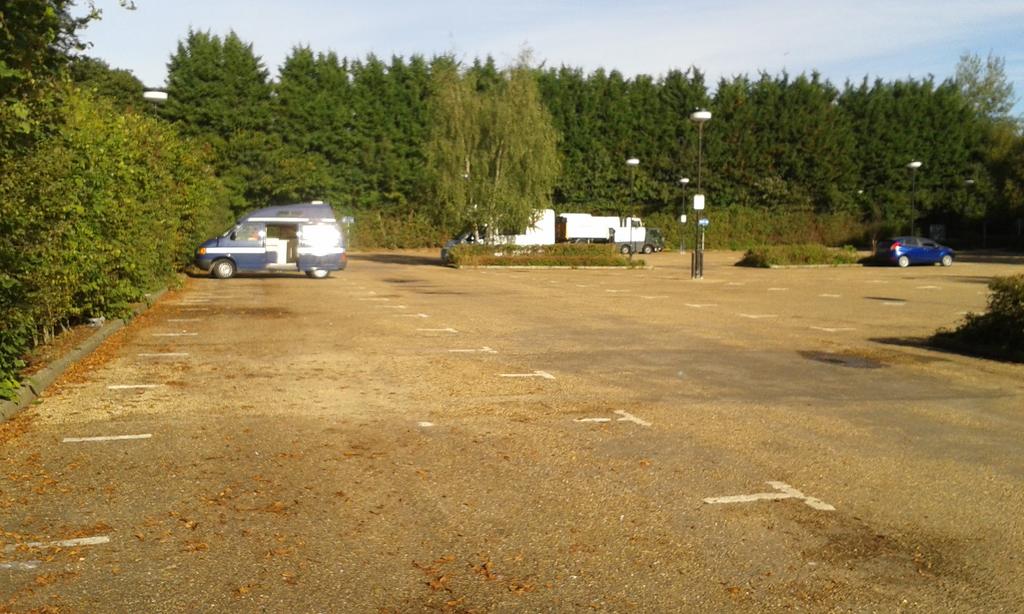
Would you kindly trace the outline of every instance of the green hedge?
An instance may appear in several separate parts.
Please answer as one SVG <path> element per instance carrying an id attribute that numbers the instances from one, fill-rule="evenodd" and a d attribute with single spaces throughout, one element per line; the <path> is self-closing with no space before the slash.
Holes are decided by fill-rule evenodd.
<path id="1" fill-rule="evenodd" d="M 574 267 L 595 266 L 618 267 L 643 266 L 644 262 L 636 258 L 631 263 L 627 256 L 620 255 L 613 244 L 557 244 L 544 246 L 480 245 L 457 245 L 451 252 L 451 264 L 455 266 L 563 266 Z"/>
<path id="2" fill-rule="evenodd" d="M 738 265 L 758 267 L 805 265 L 834 265 L 853 264 L 858 262 L 859 257 L 855 249 L 851 246 L 845 246 L 841 248 L 831 248 L 817 244 L 795 244 L 793 245 L 780 245 L 762 246 L 748 250 Z"/>
<path id="3" fill-rule="evenodd" d="M 9 398 L 17 386 L 17 374 L 23 357 L 33 346 L 50 338 L 58 328 L 93 316 L 116 317 L 127 315 L 130 306 L 190 261 L 195 244 L 230 223 L 226 193 L 198 149 L 180 138 L 170 124 L 133 113 L 118 113 L 107 103 L 80 92 L 69 92 L 62 110 L 62 123 L 24 155 L 4 158 L 0 175 L 0 319 L 0 397 Z"/>
<path id="4" fill-rule="evenodd" d="M 710 249 L 748 249 L 763 245 L 816 243 L 827 245 L 861 244 L 867 242 L 868 229 L 856 216 L 844 214 L 820 214 L 809 211 L 792 211 L 786 212 L 769 209 L 737 206 L 713 207 L 709 206 L 705 216 L 711 221 L 705 233 L 705 248 Z M 694 220 L 693 211 L 688 213 L 688 223 L 684 225 L 679 222 L 677 214 L 660 212 L 646 216 L 645 221 L 646 226 L 660 228 L 666 237 L 667 249 L 677 249 L 682 239 L 689 249 L 694 243 Z"/>
<path id="5" fill-rule="evenodd" d="M 953 331 L 940 331 L 933 336 L 931 340 L 935 345 L 956 351 L 1009 361 L 1024 362 L 1024 273 L 1008 277 L 997 277 L 989 283 L 990 293 L 987 312 L 982 314 L 970 314 L 965 318 L 965 322 Z"/>

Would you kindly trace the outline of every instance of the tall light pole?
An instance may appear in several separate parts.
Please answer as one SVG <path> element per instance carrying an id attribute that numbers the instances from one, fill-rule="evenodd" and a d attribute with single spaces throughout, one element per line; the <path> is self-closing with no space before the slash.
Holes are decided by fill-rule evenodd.
<path id="1" fill-rule="evenodd" d="M 906 167 L 910 170 L 912 178 L 912 192 L 911 207 L 910 230 L 910 235 L 915 237 L 916 199 L 916 171 L 922 166 L 922 162 L 915 160 L 907 164 Z"/>
<path id="2" fill-rule="evenodd" d="M 635 199 L 635 181 L 636 169 L 640 162 L 638 158 L 630 158 L 626 160 L 627 167 L 628 165 L 631 170 L 631 185 L 630 210 L 632 211 Z M 632 262 L 634 248 L 633 243 L 633 218 L 631 214 L 628 219 L 629 223 L 629 249 L 628 254 L 630 262 Z"/>
<path id="3" fill-rule="evenodd" d="M 686 190 L 690 180 L 688 177 L 683 177 L 678 180 L 680 185 L 682 186 L 683 194 L 683 206 L 681 212 L 680 220 L 681 226 L 685 224 L 686 204 Z M 684 227 L 680 234 L 680 254 L 683 254 L 685 250 L 685 225 Z"/>
<path id="4" fill-rule="evenodd" d="M 970 209 L 973 213 L 973 208 L 975 199 L 974 190 L 976 183 L 975 179 L 966 179 L 964 183 L 970 196 Z M 982 245 L 983 249 L 987 247 L 987 207 L 983 207 L 982 220 Z"/>
<path id="5" fill-rule="evenodd" d="M 698 159 L 697 192 L 694 197 L 695 237 L 695 242 L 693 250 L 691 269 L 691 279 L 703 279 L 703 242 L 701 238 L 703 227 L 700 223 L 698 212 L 704 209 L 704 196 L 701 189 L 702 169 L 702 153 L 703 127 L 705 123 L 711 119 L 712 115 L 709 111 L 702 109 L 692 112 L 689 119 L 698 125 Z"/>

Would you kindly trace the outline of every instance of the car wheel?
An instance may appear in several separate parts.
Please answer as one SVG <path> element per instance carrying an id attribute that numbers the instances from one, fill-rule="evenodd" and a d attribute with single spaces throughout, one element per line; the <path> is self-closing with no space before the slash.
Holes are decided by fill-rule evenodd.
<path id="1" fill-rule="evenodd" d="M 942 266 L 953 266 L 953 257 L 948 254 L 946 254 L 946 255 L 942 257 Z"/>
<path id="2" fill-rule="evenodd" d="M 323 279 L 329 277 L 329 271 L 322 269 L 314 269 L 306 271 L 306 275 L 311 278 L 318 279 Z"/>
<path id="3" fill-rule="evenodd" d="M 648 245 L 644 245 L 641 251 L 645 254 L 649 254 L 653 252 L 654 250 L 652 246 Z"/>
<path id="4" fill-rule="evenodd" d="M 631 253 L 631 247 L 628 245 L 622 245 L 619 250 L 621 254 L 627 255 Z"/>
<path id="5" fill-rule="evenodd" d="M 230 259 L 220 259 L 213 264 L 211 268 L 211 272 L 214 277 L 220 279 L 227 279 L 234 276 L 236 269 L 235 264 Z"/>
<path id="6" fill-rule="evenodd" d="M 898 266 L 902 268 L 908 267 L 910 263 L 910 258 L 904 255 L 898 257 L 897 262 Z"/>

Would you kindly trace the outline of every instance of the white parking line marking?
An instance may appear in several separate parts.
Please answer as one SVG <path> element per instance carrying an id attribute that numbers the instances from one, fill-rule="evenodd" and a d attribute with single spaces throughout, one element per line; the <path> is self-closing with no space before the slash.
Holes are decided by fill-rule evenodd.
<path id="1" fill-rule="evenodd" d="M 398 317 L 410 317 L 423 318 L 427 318 L 431 317 L 427 314 L 423 313 L 418 313 L 414 314 L 395 314 L 397 318 Z"/>
<path id="2" fill-rule="evenodd" d="M 408 307 L 404 305 L 381 305 L 382 308 L 387 309 L 405 309 Z"/>
<path id="3" fill-rule="evenodd" d="M 151 389 L 156 388 L 162 386 L 161 384 L 127 384 L 125 385 L 108 385 L 106 389 L 113 390 L 145 389 Z"/>
<path id="4" fill-rule="evenodd" d="M 826 293 L 825 294 L 821 294 L 817 295 L 820 297 L 833 298 L 839 298 L 842 296 L 838 294 L 832 294 Z"/>
<path id="5" fill-rule="evenodd" d="M 886 284 L 889 283 L 888 280 L 868 280 L 864 283 Z"/>
<path id="6" fill-rule="evenodd" d="M 729 286 L 741 286 L 745 285 L 745 282 L 728 282 L 724 285 Z"/>
<path id="7" fill-rule="evenodd" d="M 710 307 L 716 307 L 719 305 L 715 304 L 692 304 L 686 303 L 685 306 L 698 309 Z"/>
<path id="8" fill-rule="evenodd" d="M 919 286 L 915 288 L 920 289 L 925 289 L 929 290 L 936 289 L 934 290 L 941 289 L 941 287 L 939 286 L 929 285 L 925 285 L 923 286 Z"/>
<path id="9" fill-rule="evenodd" d="M 553 380 L 556 379 L 553 375 L 544 371 L 537 370 L 533 372 L 525 374 L 498 374 L 502 377 L 515 378 L 519 378 L 540 377 Z"/>
<path id="10" fill-rule="evenodd" d="M 613 420 L 610 418 L 579 418 L 574 420 L 574 422 L 583 423 L 607 423 Z"/>
<path id="11" fill-rule="evenodd" d="M 138 353 L 137 356 L 142 357 L 150 357 L 154 358 L 163 357 L 185 357 L 190 355 L 186 352 L 165 352 L 163 353 Z"/>
<path id="12" fill-rule="evenodd" d="M 773 318 L 778 316 L 774 314 L 752 314 L 738 313 L 739 316 L 751 319 Z"/>
<path id="13" fill-rule="evenodd" d="M 174 319 L 169 319 L 166 321 L 171 322 L 192 322 L 201 321 L 201 318 L 172 318 Z"/>
<path id="14" fill-rule="evenodd" d="M 626 421 L 634 423 L 643 426 L 648 427 L 652 426 L 652 423 L 639 418 L 635 416 L 630 413 L 623 410 L 615 410 L 615 414 L 621 416 L 617 421 Z"/>
<path id="15" fill-rule="evenodd" d="M 446 328 L 420 328 L 416 331 L 425 332 L 446 332 L 454 334 L 460 332 L 453 328 L 448 327 Z"/>
<path id="16" fill-rule="evenodd" d="M 152 336 L 157 337 L 179 337 L 192 336 L 196 336 L 199 334 L 196 332 L 179 332 L 177 333 L 153 333 Z"/>
<path id="17" fill-rule="evenodd" d="M 152 434 L 146 433 L 147 434 L 108 436 L 86 437 L 70 437 L 62 439 L 62 443 L 75 443 L 88 442 L 111 441 L 148 439 L 152 437 Z"/>
<path id="18" fill-rule="evenodd" d="M 882 303 L 883 305 L 894 306 L 904 306 L 906 303 L 903 301 L 883 301 Z"/>
<path id="19" fill-rule="evenodd" d="M 31 542 L 20 544 L 9 544 L 4 547 L 4 553 L 13 552 L 19 548 L 68 548 L 80 546 L 97 545 L 110 542 L 109 536 L 95 536 L 93 537 L 80 538 L 48 542 Z"/>
<path id="20" fill-rule="evenodd" d="M 788 289 L 789 288 L 777 287 L 770 287 L 766 289 L 768 290 L 766 291 L 787 291 Z"/>
<path id="21" fill-rule="evenodd" d="M 807 495 L 783 482 L 775 481 L 770 481 L 766 483 L 779 492 L 763 493 L 758 493 L 747 495 L 739 495 L 707 498 L 703 499 L 703 503 L 714 504 L 743 503 L 764 500 L 773 500 L 796 499 L 802 500 L 807 505 L 815 509 L 823 511 L 835 511 L 834 507 L 816 498 Z"/>
<path id="22" fill-rule="evenodd" d="M 42 562 L 34 559 L 29 561 L 19 562 L 8 562 L 0 563 L 0 570 L 29 571 L 37 569 Z"/>
<path id="23" fill-rule="evenodd" d="M 431 422 L 427 421 L 421 421 L 416 424 L 420 427 L 427 428 L 435 426 L 435 424 Z"/>
<path id="24" fill-rule="evenodd" d="M 391 299 L 384 297 L 375 297 L 373 298 L 360 298 L 357 300 L 362 301 L 388 301 Z"/>
<path id="25" fill-rule="evenodd" d="M 855 328 L 845 327 L 838 327 L 834 328 L 830 327 L 825 327 L 811 326 L 810 329 L 818 330 L 831 333 L 845 331 L 851 331 L 856 330 Z"/>
<path id="26" fill-rule="evenodd" d="M 459 353 L 482 353 L 497 354 L 498 352 L 487 346 L 485 346 L 479 349 L 449 349 L 448 352 Z"/>
<path id="27" fill-rule="evenodd" d="M 670 297 L 663 295 L 654 296 L 650 296 L 642 295 L 641 298 L 647 300 L 662 299 L 666 299 Z"/>
<path id="28" fill-rule="evenodd" d="M 619 293 L 626 292 L 626 290 L 616 289 L 606 289 L 605 291 L 609 293 Z"/>
<path id="29" fill-rule="evenodd" d="M 590 287 L 589 285 L 579 284 L 574 284 L 579 288 L 585 288 Z"/>

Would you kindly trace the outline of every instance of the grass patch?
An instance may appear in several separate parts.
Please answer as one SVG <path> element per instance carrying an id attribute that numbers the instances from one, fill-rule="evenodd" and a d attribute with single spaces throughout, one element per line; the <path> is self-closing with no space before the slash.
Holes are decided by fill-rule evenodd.
<path id="1" fill-rule="evenodd" d="M 627 256 L 620 255 L 612 244 L 597 245 L 593 244 L 558 244 L 542 246 L 482 245 L 460 245 L 453 248 L 450 256 L 451 264 L 457 267 L 488 266 L 553 266 L 576 267 L 633 267 L 645 265 L 642 260 L 634 259 L 631 264 Z"/>
<path id="2" fill-rule="evenodd" d="M 748 250 L 738 265 L 744 266 L 761 267 L 803 265 L 828 265 L 832 266 L 858 263 L 859 256 L 853 246 L 845 246 L 841 248 L 833 248 L 818 244 L 788 244 L 780 245 L 761 246 Z"/>
<path id="3" fill-rule="evenodd" d="M 932 345 L 961 353 L 1014 362 L 1024 362 L 1024 273 L 1014 276 L 994 278 L 989 285 L 990 293 L 986 314 L 967 314 L 963 324 L 954 330 L 940 330 L 929 340 Z"/>

